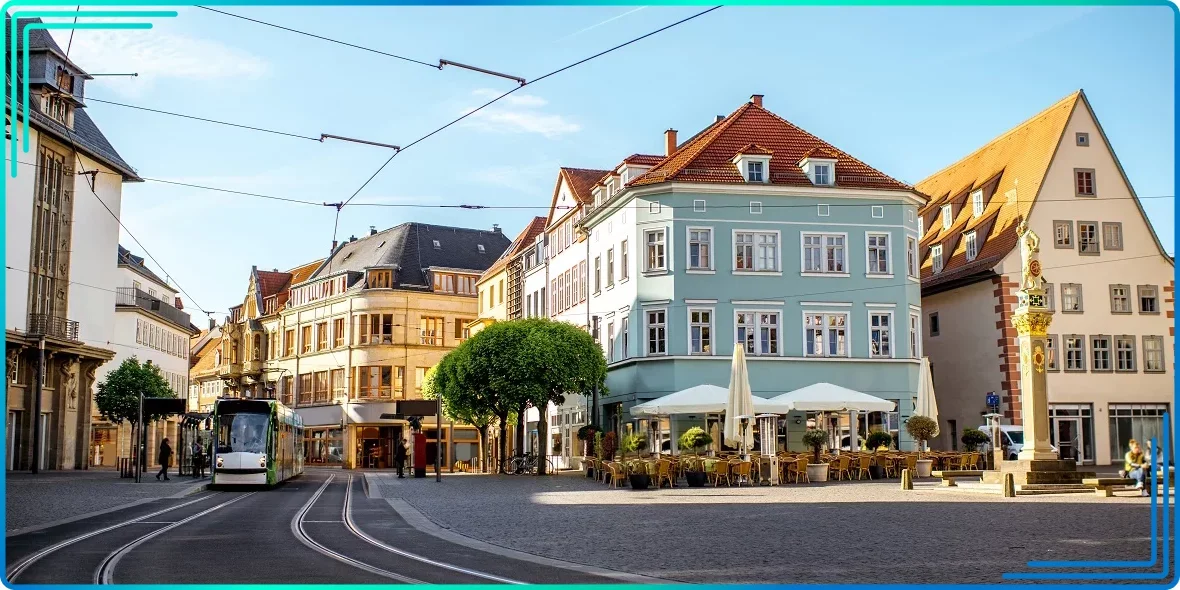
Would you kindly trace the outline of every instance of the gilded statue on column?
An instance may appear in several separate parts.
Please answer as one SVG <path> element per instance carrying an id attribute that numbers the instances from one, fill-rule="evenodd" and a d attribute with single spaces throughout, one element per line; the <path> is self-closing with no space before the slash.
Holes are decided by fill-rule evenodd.
<path id="1" fill-rule="evenodd" d="M 1039 259 L 1039 237 L 1028 226 L 1026 220 L 1022 219 L 1016 228 L 1019 238 L 1022 266 L 1022 273 L 1021 290 L 1028 292 L 1039 292 L 1043 290 L 1043 281 L 1041 265 Z"/>

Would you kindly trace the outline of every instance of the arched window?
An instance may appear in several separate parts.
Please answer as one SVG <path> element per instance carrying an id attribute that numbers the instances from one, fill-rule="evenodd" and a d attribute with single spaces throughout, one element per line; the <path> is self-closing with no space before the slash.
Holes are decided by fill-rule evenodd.
<path id="1" fill-rule="evenodd" d="M 262 360 L 262 339 L 261 334 L 255 333 L 253 339 L 253 356 L 252 360 Z"/>

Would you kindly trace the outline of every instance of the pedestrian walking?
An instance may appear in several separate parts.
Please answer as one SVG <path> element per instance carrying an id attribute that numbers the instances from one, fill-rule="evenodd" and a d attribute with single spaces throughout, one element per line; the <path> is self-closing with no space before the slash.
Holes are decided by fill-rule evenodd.
<path id="1" fill-rule="evenodd" d="M 156 479 L 160 480 L 162 475 L 165 482 L 171 479 L 168 476 L 167 472 L 172 456 L 172 449 L 169 443 L 168 438 L 164 438 L 161 442 L 160 448 L 158 454 L 158 460 L 161 466 L 160 470 L 156 475 Z"/>
<path id="2" fill-rule="evenodd" d="M 193 442 L 192 447 L 192 474 L 194 478 L 203 478 L 204 464 L 204 452 L 199 440 Z"/>
<path id="3" fill-rule="evenodd" d="M 397 478 L 404 478 L 404 468 L 407 457 L 407 449 L 404 440 L 399 439 L 396 443 L 394 461 L 398 474 Z"/>

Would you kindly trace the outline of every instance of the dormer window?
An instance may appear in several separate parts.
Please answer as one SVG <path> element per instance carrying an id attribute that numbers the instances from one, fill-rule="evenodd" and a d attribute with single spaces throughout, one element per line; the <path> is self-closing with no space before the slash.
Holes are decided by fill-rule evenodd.
<path id="1" fill-rule="evenodd" d="M 44 97 L 43 104 L 43 109 L 48 116 L 65 126 L 71 127 L 71 114 L 72 106 L 69 100 L 62 95 L 56 94 L 49 94 Z"/>
<path id="2" fill-rule="evenodd" d="M 383 269 L 381 270 L 369 270 L 367 283 L 368 288 L 392 288 L 392 271 L 387 269 Z"/>
<path id="3" fill-rule="evenodd" d="M 74 77 L 66 70 L 58 66 L 56 76 L 56 84 L 59 90 L 63 92 L 73 94 L 73 87 Z"/>
<path id="4" fill-rule="evenodd" d="M 441 244 L 439 240 L 433 240 L 433 247 L 436 251 L 441 249 Z"/>
<path id="5" fill-rule="evenodd" d="M 977 257 L 978 253 L 977 235 L 975 229 L 965 234 L 965 239 L 966 261 L 972 261 Z"/>
<path id="6" fill-rule="evenodd" d="M 480 244 L 477 245 L 478 252 L 482 254 L 485 253 L 485 249 L 484 245 Z"/>
<path id="7" fill-rule="evenodd" d="M 827 185 L 831 184 L 830 179 L 830 165 L 826 164 L 817 164 L 815 167 L 815 184 L 820 185 Z"/>
<path id="8" fill-rule="evenodd" d="M 935 274 L 940 273 L 943 268 L 942 245 L 936 245 L 931 248 L 932 269 Z"/>
<path id="9" fill-rule="evenodd" d="M 951 205 L 944 205 L 941 210 L 942 216 L 942 223 L 943 229 L 948 229 L 951 227 L 953 220 L 952 210 Z"/>
<path id="10" fill-rule="evenodd" d="M 983 192 L 981 188 L 971 193 L 972 208 L 974 217 L 978 217 L 982 215 L 984 208 Z"/>
<path id="11" fill-rule="evenodd" d="M 759 161 L 751 161 L 747 163 L 747 182 L 763 182 L 763 162 Z"/>

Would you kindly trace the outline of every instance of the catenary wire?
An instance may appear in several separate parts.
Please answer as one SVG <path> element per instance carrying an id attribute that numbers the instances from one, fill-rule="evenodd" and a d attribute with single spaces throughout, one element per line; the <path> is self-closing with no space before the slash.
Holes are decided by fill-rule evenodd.
<path id="1" fill-rule="evenodd" d="M 299 30 L 228 12 L 200 5 L 196 5 L 195 7 L 227 16 L 286 31 L 353 48 L 421 65 L 435 69 L 441 69 L 440 65 L 402 56 L 371 48 Z"/>
<path id="2" fill-rule="evenodd" d="M 640 36 L 627 41 L 588 57 L 535 78 L 492 99 L 423 136 L 411 142 L 394 153 L 348 198 L 340 206 L 346 206 L 366 187 L 376 178 L 397 155 L 489 106 L 521 89 L 607 54 L 704 15 L 722 7 L 715 6 Z"/>
<path id="3" fill-rule="evenodd" d="M 145 107 L 107 100 L 90 97 L 88 96 L 85 100 L 127 108 L 194 120 L 255 131 L 313 141 L 320 142 L 320 138 L 264 128 L 201 117 Z"/>

